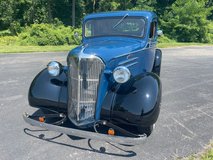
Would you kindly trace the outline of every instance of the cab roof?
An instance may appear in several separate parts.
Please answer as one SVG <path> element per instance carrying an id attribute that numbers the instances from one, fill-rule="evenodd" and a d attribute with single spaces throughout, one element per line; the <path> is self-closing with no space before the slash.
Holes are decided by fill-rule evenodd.
<path id="1" fill-rule="evenodd" d="M 121 17 L 126 15 L 127 13 L 128 15 L 129 16 L 141 16 L 147 18 L 148 20 L 152 20 L 152 19 L 157 17 L 157 16 L 154 12 L 148 11 L 114 11 L 112 12 L 103 12 L 90 14 L 84 17 L 84 21 L 88 19 L 97 18 L 106 17 L 121 16 Z"/>

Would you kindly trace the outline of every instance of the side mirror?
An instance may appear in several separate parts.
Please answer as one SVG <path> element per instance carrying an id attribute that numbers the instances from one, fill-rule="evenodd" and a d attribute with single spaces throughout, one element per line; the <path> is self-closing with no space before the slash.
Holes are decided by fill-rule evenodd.
<path id="1" fill-rule="evenodd" d="M 74 32 L 74 37 L 78 39 L 79 39 L 79 35 L 78 32 Z"/>
<path id="2" fill-rule="evenodd" d="M 157 34 L 158 36 L 162 36 L 163 35 L 163 31 L 161 30 L 157 30 Z"/>
<path id="3" fill-rule="evenodd" d="M 78 32 L 74 32 L 73 37 L 73 38 L 76 43 L 76 44 L 80 44 L 82 41 L 82 40 Z"/>

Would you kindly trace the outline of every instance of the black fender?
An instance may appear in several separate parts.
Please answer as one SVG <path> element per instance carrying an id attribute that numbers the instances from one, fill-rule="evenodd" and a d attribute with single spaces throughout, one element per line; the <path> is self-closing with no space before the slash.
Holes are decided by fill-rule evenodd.
<path id="1" fill-rule="evenodd" d="M 134 125 L 140 127 L 145 127 L 153 125 L 156 122 L 159 115 L 160 110 L 161 96 L 161 83 L 158 75 L 157 75 L 153 73 L 146 73 L 144 74 L 136 77 L 126 84 L 122 84 L 116 92 L 114 99 L 114 100 L 111 111 L 111 121 L 121 124 Z"/>
<path id="2" fill-rule="evenodd" d="M 155 58 L 153 67 L 152 72 L 158 75 L 159 76 L 160 76 L 161 68 L 162 55 L 162 51 L 160 49 L 156 49 Z"/>
<path id="3" fill-rule="evenodd" d="M 28 99 L 29 103 L 32 107 L 37 107 L 37 108 L 41 107 L 53 109 L 58 110 L 67 110 L 67 84 L 67 76 L 65 72 L 63 70 L 62 73 L 58 76 L 54 77 L 49 74 L 47 70 L 48 69 L 43 69 L 34 79 L 31 84 L 28 95 Z"/>

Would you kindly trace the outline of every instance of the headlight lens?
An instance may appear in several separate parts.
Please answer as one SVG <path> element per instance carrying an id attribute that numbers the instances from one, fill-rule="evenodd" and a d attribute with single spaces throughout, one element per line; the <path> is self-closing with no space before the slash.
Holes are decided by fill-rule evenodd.
<path id="1" fill-rule="evenodd" d="M 63 66 L 59 63 L 60 62 L 52 61 L 47 65 L 48 73 L 52 76 L 58 76 L 60 73 L 62 68 L 60 67 Z"/>
<path id="2" fill-rule="evenodd" d="M 130 78 L 131 74 L 128 68 L 127 68 L 123 66 L 118 66 L 120 67 L 115 68 L 113 72 L 113 76 L 116 82 L 119 83 L 123 83 L 127 82 Z"/>

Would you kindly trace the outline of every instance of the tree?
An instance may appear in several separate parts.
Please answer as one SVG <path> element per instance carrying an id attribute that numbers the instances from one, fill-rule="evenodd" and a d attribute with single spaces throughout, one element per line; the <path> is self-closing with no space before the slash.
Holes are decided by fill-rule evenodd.
<path id="1" fill-rule="evenodd" d="M 116 11 L 118 8 L 120 4 L 115 0 L 107 0 L 109 1 L 104 0 L 100 0 L 98 4 L 98 9 L 96 10 L 100 12 L 107 11 Z"/>
<path id="2" fill-rule="evenodd" d="M 137 0 L 135 5 L 133 9 L 134 10 L 145 10 L 152 11 L 156 11 L 155 7 L 156 9 L 156 4 L 157 4 L 156 0 Z"/>
<path id="3" fill-rule="evenodd" d="M 75 6 L 76 0 L 72 0 L 72 26 L 75 27 L 75 14 L 76 10 L 75 12 Z"/>
<path id="4" fill-rule="evenodd" d="M 27 0 L 25 4 L 26 5 L 27 5 L 28 10 L 26 10 L 23 16 L 23 18 L 28 26 L 29 24 L 38 23 L 51 23 L 52 21 L 51 4 L 51 0 Z"/>
<path id="5" fill-rule="evenodd" d="M 212 9 L 210 8 L 206 8 L 206 0 L 194 0 L 188 1 L 176 0 L 176 2 L 171 6 L 171 10 L 165 12 L 163 18 L 162 16 L 161 24 L 165 34 L 169 37 L 177 40 L 183 42 L 208 42 L 208 23 L 207 17 Z"/>
<path id="6" fill-rule="evenodd" d="M 13 0 L 7 0 L 9 1 L 1 0 L 0 1 L 0 26 L 2 30 L 5 29 L 7 29 L 13 21 L 14 7 Z"/>
<path id="7" fill-rule="evenodd" d="M 163 15 L 165 11 L 169 10 L 171 7 L 171 5 L 177 0 L 155 0 L 157 1 L 156 8 L 156 12 L 159 17 L 161 17 L 161 15 Z"/>

